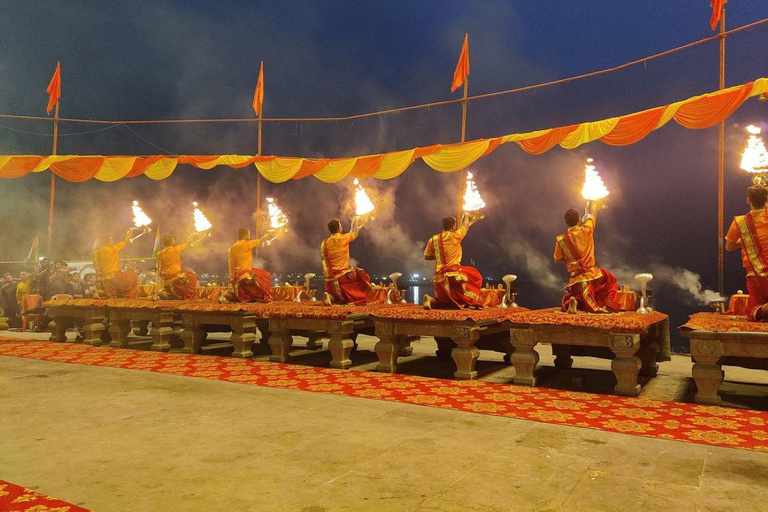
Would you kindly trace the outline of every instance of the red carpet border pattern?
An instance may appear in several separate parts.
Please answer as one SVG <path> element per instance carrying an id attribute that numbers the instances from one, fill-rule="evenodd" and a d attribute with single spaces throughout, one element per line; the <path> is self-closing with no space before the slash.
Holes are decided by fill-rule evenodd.
<path id="1" fill-rule="evenodd" d="M 88 510 L 57 499 L 52 498 L 32 490 L 1 480 L 0 481 L 0 511 L 8 512 L 12 511 L 29 512 L 88 512 Z"/>
<path id="2" fill-rule="evenodd" d="M 768 452 L 768 412 L 576 392 L 475 381 L 459 381 L 363 371 L 329 369 L 216 356 L 127 350 L 85 345 L 0 338 L 0 355 L 66 363 L 137 370 L 260 386 L 383 400 L 594 429 L 650 437 Z"/>

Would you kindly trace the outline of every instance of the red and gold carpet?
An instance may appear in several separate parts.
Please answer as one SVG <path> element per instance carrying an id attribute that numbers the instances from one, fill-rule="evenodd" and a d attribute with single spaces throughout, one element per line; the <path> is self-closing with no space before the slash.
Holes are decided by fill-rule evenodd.
<path id="1" fill-rule="evenodd" d="M 88 510 L 54 498 L 52 498 L 40 493 L 2 480 L 0 480 L 0 511 L 41 512 L 88 512 Z"/>
<path id="2" fill-rule="evenodd" d="M 363 371 L 338 370 L 215 356 L 137 351 L 85 345 L 0 338 L 0 356 L 10 356 L 57 362 L 137 370 L 260 386 L 375 399 L 588 428 L 642 436 L 753 450 L 768 451 L 768 412 L 585 393 L 475 381 L 459 381 Z"/>
<path id="3" fill-rule="evenodd" d="M 768 323 L 764 322 L 750 322 L 746 316 L 734 315 L 727 315 L 703 312 L 690 315 L 689 321 L 680 327 L 680 329 L 709 331 L 716 332 L 739 332 L 768 333 Z"/>

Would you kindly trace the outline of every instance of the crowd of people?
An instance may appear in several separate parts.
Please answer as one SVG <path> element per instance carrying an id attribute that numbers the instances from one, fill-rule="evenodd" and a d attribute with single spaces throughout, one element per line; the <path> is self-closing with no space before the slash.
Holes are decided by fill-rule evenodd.
<path id="1" fill-rule="evenodd" d="M 21 326 L 21 319 L 22 311 L 36 309 L 37 305 L 32 301 L 24 303 L 24 296 L 41 297 L 44 302 L 55 296 L 69 296 L 73 298 L 93 298 L 97 287 L 98 280 L 95 270 L 88 268 L 81 272 L 70 267 L 65 261 L 59 260 L 52 262 L 47 258 L 41 258 L 37 265 L 32 271 L 24 270 L 16 277 L 9 272 L 5 272 L 0 287 L 0 307 L 2 311 L 1 316 L 8 317 L 10 328 L 17 328 Z M 158 284 L 156 269 L 152 268 L 145 272 L 138 266 L 131 268 L 131 272 L 136 274 L 138 284 Z"/>

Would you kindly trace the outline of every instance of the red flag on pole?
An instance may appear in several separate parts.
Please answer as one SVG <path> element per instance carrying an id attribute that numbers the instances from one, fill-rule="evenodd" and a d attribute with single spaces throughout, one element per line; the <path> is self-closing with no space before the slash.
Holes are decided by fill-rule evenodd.
<path id="1" fill-rule="evenodd" d="M 56 69 L 52 78 L 46 90 L 46 91 L 49 96 L 49 100 L 47 108 L 47 112 L 49 115 L 51 111 L 58 102 L 61 95 L 61 75 L 60 62 L 58 62 Z"/>
<path id="2" fill-rule="evenodd" d="M 257 116 L 261 116 L 262 112 L 262 108 L 264 97 L 264 85 L 263 64 L 262 60 L 256 87 L 254 94 L 253 103 L 253 108 Z"/>
<path id="3" fill-rule="evenodd" d="M 725 4 L 728 0 L 710 0 L 710 4 L 712 8 L 712 13 L 710 22 L 712 30 L 716 30 L 718 24 L 721 18 L 723 9 Z"/>
<path id="4" fill-rule="evenodd" d="M 465 37 L 461 51 L 460 57 L 455 71 L 451 88 L 452 92 L 463 85 L 466 81 L 469 74 L 469 62 L 468 39 L 468 34 L 465 34 Z"/>

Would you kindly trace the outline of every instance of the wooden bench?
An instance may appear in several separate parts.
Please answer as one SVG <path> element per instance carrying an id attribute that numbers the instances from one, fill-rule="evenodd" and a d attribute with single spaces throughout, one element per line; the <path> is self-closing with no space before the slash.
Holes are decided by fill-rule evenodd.
<path id="1" fill-rule="evenodd" d="M 97 346 L 105 342 L 108 338 L 106 331 L 107 308 L 103 304 L 96 305 L 97 301 L 90 299 L 72 299 L 63 301 L 50 301 L 45 304 L 52 321 L 48 326 L 51 332 L 50 341 L 67 342 L 81 342 Z M 68 339 L 67 334 L 68 329 L 82 327 L 82 337 L 78 334 L 72 339 Z"/>
<path id="2" fill-rule="evenodd" d="M 692 376 L 697 388 L 695 399 L 696 403 L 717 405 L 722 401 L 719 390 L 725 376 L 722 366 L 734 366 L 755 369 L 768 369 L 768 324 L 760 322 L 749 322 L 745 316 L 722 315 L 711 313 L 696 313 L 690 317 L 689 321 L 679 328 L 680 333 L 691 340 Z"/>
<path id="3" fill-rule="evenodd" d="M 658 370 L 657 361 L 670 360 L 669 347 L 669 323 L 667 315 L 656 312 L 642 314 L 635 312 L 624 312 L 613 314 L 563 313 L 557 308 L 516 313 L 508 317 L 511 340 L 514 350 L 511 360 L 516 372 L 513 382 L 520 385 L 534 386 L 536 382 L 535 371 L 540 357 L 534 346 L 539 343 L 551 343 L 555 357 L 555 366 L 559 369 L 569 369 L 573 363 L 572 356 L 588 356 L 612 359 L 611 368 L 617 380 L 614 390 L 619 395 L 637 396 L 641 388 L 638 382 L 638 375 L 654 377 Z"/>
<path id="4" fill-rule="evenodd" d="M 509 328 L 504 322 L 504 316 L 523 308 L 509 309 L 492 308 L 480 310 L 427 310 L 415 305 L 402 306 L 381 306 L 370 312 L 369 316 L 374 325 L 374 334 L 379 340 L 375 346 L 375 351 L 379 359 L 377 370 L 382 372 L 393 373 L 397 371 L 398 358 L 411 353 L 410 343 L 422 337 L 434 337 L 438 346 L 436 356 L 443 358 L 452 358 L 456 364 L 455 379 L 473 379 L 477 377 L 475 366 L 482 348 L 504 353 L 505 362 L 509 363 L 513 348 L 509 341 Z"/>

